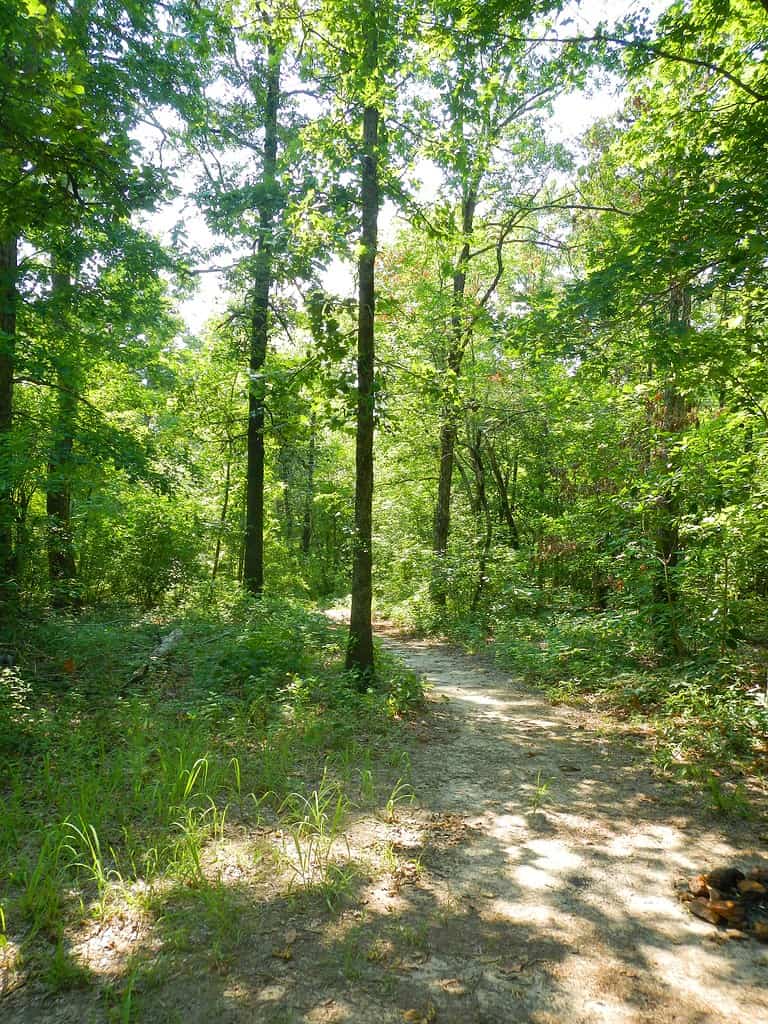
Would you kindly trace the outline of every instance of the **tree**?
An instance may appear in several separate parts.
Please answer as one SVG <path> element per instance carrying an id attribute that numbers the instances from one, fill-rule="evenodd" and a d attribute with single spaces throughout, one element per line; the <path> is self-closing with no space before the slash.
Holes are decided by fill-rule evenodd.
<path id="1" fill-rule="evenodd" d="M 350 626 L 347 653 L 347 668 L 355 673 L 363 689 L 373 680 L 374 660 L 371 616 L 373 551 L 372 520 L 374 477 L 375 379 L 375 269 L 378 240 L 378 215 L 386 184 L 392 182 L 390 160 L 403 144 L 396 130 L 390 133 L 385 111 L 393 114 L 399 101 L 394 77 L 405 68 L 414 36 L 416 9 L 404 0 L 367 0 L 353 8 L 336 0 L 327 0 L 319 10 L 319 21 L 307 25 L 317 51 L 313 60 L 317 77 L 325 81 L 331 108 L 324 123 L 332 123 L 338 133 L 340 122 L 352 123 L 359 134 L 356 140 L 347 127 L 331 141 L 337 152 L 328 155 L 339 169 L 348 174 L 354 160 L 359 191 L 359 240 L 357 250 L 358 278 L 355 507 Z M 329 140 L 322 142 L 327 153 Z M 339 168 L 340 159 L 348 164 Z"/>
<path id="2" fill-rule="evenodd" d="M 280 53 L 274 41 L 269 41 L 266 58 L 266 98 L 264 112 L 264 145 L 262 163 L 260 197 L 257 204 L 259 221 L 253 277 L 253 290 L 249 368 L 250 376 L 248 422 L 248 442 L 244 582 L 247 589 L 257 597 L 264 588 L 264 454 L 265 394 L 263 374 L 269 335 L 269 297 L 273 274 L 274 223 L 277 201 L 277 169 L 278 119 L 280 100 Z"/>
<path id="3" fill-rule="evenodd" d="M 254 596 L 261 595 L 265 584 L 264 545 L 265 509 L 265 433 L 267 417 L 267 359 L 273 326 L 272 311 L 280 288 L 312 275 L 320 240 L 303 238 L 297 227 L 297 212 L 313 183 L 311 167 L 299 132 L 306 118 L 297 108 L 295 97 L 304 90 L 284 89 L 280 77 L 298 73 L 297 10 L 293 4 L 278 2 L 256 12 L 246 5 L 232 10 L 219 22 L 215 54 L 205 87 L 186 111 L 185 142 L 203 170 L 196 196 L 217 239 L 217 258 L 227 251 L 234 259 L 227 269 L 230 283 L 236 294 L 231 316 L 249 321 L 248 367 L 249 383 L 244 551 L 244 585 Z M 215 93 L 224 81 L 228 90 L 223 99 Z"/>
<path id="4" fill-rule="evenodd" d="M 579 214 L 587 273 L 567 301 L 581 318 L 579 356 L 612 363 L 646 405 L 646 456 L 637 469 L 642 483 L 634 487 L 642 512 L 640 528 L 653 570 L 650 597 L 658 645 L 675 658 L 686 649 L 684 603 L 695 601 L 690 585 L 697 553 L 686 550 L 709 501 L 689 478 L 688 453 L 698 448 L 694 436 L 710 415 L 724 416 L 740 387 L 737 363 L 750 362 L 749 346 L 756 343 L 752 329 L 745 350 L 742 323 L 762 320 L 759 279 L 764 281 L 764 246 L 756 239 L 763 217 L 758 198 L 766 186 L 765 167 L 755 156 L 766 130 L 765 72 L 759 56 L 768 23 L 755 4 L 744 3 L 727 12 L 696 3 L 686 10 L 675 5 L 661 17 L 654 36 L 612 41 L 621 47 L 632 75 L 625 113 L 612 131 L 601 127 L 591 134 L 600 155 L 582 180 L 586 199 L 604 211 Z M 765 382 L 751 378 L 750 393 L 761 392 Z"/>
<path id="5" fill-rule="evenodd" d="M 76 572 L 72 522 L 72 488 L 71 484 L 73 453 L 81 369 L 77 357 L 77 348 L 68 311 L 72 283 L 68 268 L 54 265 L 52 273 L 52 311 L 57 318 L 62 331 L 64 343 L 58 363 L 56 379 L 57 409 L 47 470 L 46 507 L 48 522 L 48 553 L 49 575 L 54 606 L 63 606 L 71 601 Z"/>
<path id="6" fill-rule="evenodd" d="M 524 4 L 496 19 L 481 5 L 471 16 L 449 4 L 430 36 L 431 47 L 442 55 L 439 63 L 433 62 L 430 47 L 424 52 L 428 97 L 420 102 L 425 123 L 423 153 L 442 171 L 443 181 L 438 202 L 424 221 L 429 230 L 438 233 L 446 249 L 453 247 L 451 282 L 450 321 L 446 331 L 447 343 L 437 358 L 446 385 L 439 434 L 439 458 L 433 533 L 432 598 L 438 606 L 445 607 L 449 580 L 445 568 L 451 517 L 451 497 L 457 439 L 462 412 L 458 403 L 458 383 L 466 353 L 471 349 L 475 327 L 494 296 L 503 274 L 505 249 L 529 236 L 531 208 L 540 205 L 547 176 L 563 157 L 556 147 L 549 149 L 544 145 L 540 115 L 568 80 L 565 67 L 534 50 L 512 34 L 537 5 Z M 475 263 L 489 251 L 496 257 L 485 281 L 469 280 Z M 437 120 L 434 116 L 435 104 L 441 110 Z M 483 215 L 478 231 L 478 211 Z"/>
<path id="7" fill-rule="evenodd" d="M 160 29 L 154 0 L 133 4 L 130 10 L 110 0 L 98 6 L 10 1 L 0 20 L 0 41 L 3 57 L 0 79 L 4 111 L 0 133 L 0 287 L 2 294 L 0 349 L 0 575 L 3 599 L 12 599 L 16 572 L 13 538 L 15 471 L 20 459 L 12 459 L 14 387 L 19 355 L 16 316 L 24 264 L 19 257 L 23 241 L 35 234 L 38 241 L 64 227 L 74 233 L 85 223 L 108 224 L 154 202 L 165 188 L 165 172 L 137 159 L 137 147 L 131 133 L 149 106 L 170 101 L 192 77 L 191 64 L 171 42 L 175 21 L 165 17 L 166 29 Z"/>
<path id="8" fill-rule="evenodd" d="M 377 226 L 380 201 L 378 163 L 380 158 L 379 143 L 380 101 L 374 91 L 379 72 L 379 53 L 378 36 L 380 29 L 375 0 L 365 0 L 362 19 L 363 53 L 361 72 L 369 92 L 364 98 L 360 183 L 361 191 L 361 229 L 358 268 L 357 399 L 355 515 L 355 540 L 353 552 L 352 595 L 349 642 L 347 652 L 347 668 L 356 671 L 361 681 L 369 681 L 373 671 L 373 643 L 371 619 L 373 542 L 372 538 L 374 411 L 375 326 L 375 263 L 377 251 Z"/>

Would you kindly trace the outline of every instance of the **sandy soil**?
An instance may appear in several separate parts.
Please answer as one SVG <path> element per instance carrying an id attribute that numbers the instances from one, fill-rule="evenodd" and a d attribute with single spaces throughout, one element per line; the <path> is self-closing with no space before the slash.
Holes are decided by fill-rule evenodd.
<path id="1" fill-rule="evenodd" d="M 434 684 L 434 697 L 446 701 L 413 767 L 423 801 L 433 812 L 460 814 L 472 831 L 437 878 L 424 878 L 423 889 L 458 901 L 467 913 L 459 944 L 442 956 L 436 951 L 420 972 L 439 988 L 441 977 L 457 976 L 468 989 L 463 1017 L 451 1011 L 446 1020 L 565 1022 L 679 1022 L 768 1022 L 768 947 L 729 937 L 690 916 L 675 896 L 674 880 L 722 865 L 761 864 L 766 845 L 761 826 L 721 821 L 708 815 L 683 791 L 657 780 L 647 768 L 647 750 L 616 732 L 616 724 L 592 714 L 549 705 L 540 695 L 455 650 L 430 643 L 388 639 L 385 644 Z"/>
<path id="2" fill-rule="evenodd" d="M 141 950 L 158 966 L 155 975 L 136 973 L 132 999 L 108 1000 L 95 989 L 52 996 L 30 983 L 0 1002 L 2 1024 L 45 1024 L 110 1020 L 208 1022 L 395 1024 L 513 1024 L 768 1024 L 768 946 L 730 936 L 690 916 L 675 896 L 674 880 L 722 865 L 763 863 L 765 825 L 714 818 L 683 787 L 654 778 L 642 740 L 597 714 L 550 706 L 543 697 L 481 661 L 436 643 L 389 636 L 383 643 L 431 682 L 430 711 L 414 728 L 410 761 L 416 802 L 397 804 L 394 821 L 383 815 L 356 819 L 347 838 L 354 860 L 363 865 L 344 908 L 331 913 L 309 897 L 303 902 L 229 867 L 232 899 L 225 916 L 238 922 L 237 937 L 218 958 L 210 958 L 212 924 L 200 903 L 200 938 L 161 971 L 164 935 L 170 935 L 174 905 L 155 920 L 111 922 L 114 956 L 92 971 L 125 980 L 129 955 L 135 972 Z M 122 942 L 120 928 L 132 930 L 130 941 Z"/>

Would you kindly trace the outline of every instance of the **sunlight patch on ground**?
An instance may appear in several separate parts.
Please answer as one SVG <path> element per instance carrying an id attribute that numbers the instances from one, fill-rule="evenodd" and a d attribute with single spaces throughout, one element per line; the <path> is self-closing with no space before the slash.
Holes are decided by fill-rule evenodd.
<path id="1" fill-rule="evenodd" d="M 612 845 L 619 852 L 625 850 L 630 853 L 639 850 L 658 850 L 662 849 L 667 853 L 679 848 L 682 842 L 682 838 L 674 828 L 666 826 L 654 825 L 648 825 L 643 832 L 636 832 L 618 837 Z"/>
<path id="2" fill-rule="evenodd" d="M 590 1000 L 584 1004 L 584 1010 L 593 1015 L 590 1019 L 598 1020 L 603 1024 L 623 1024 L 623 1022 L 631 1022 L 636 1020 L 635 1009 L 615 1000 L 606 997 L 599 1000 Z"/>
<path id="3" fill-rule="evenodd" d="M 677 904 L 664 895 L 640 892 L 630 892 L 625 895 L 627 910 L 631 916 L 650 918 L 656 927 L 661 929 L 665 919 L 674 926 L 672 934 L 679 935 L 679 912 Z"/>
<path id="4" fill-rule="evenodd" d="M 160 943 L 153 938 L 146 915 L 121 909 L 109 918 L 92 922 L 83 928 L 65 930 L 65 935 L 74 961 L 82 965 L 95 975 L 110 977 L 121 974 L 130 957 L 140 950 L 144 953 L 151 951 L 157 953 L 160 949 Z"/>
<path id="5" fill-rule="evenodd" d="M 553 871 L 571 870 L 581 865 L 583 858 L 572 850 L 569 846 L 560 840 L 539 838 L 527 842 L 526 847 L 536 853 L 548 870 Z"/>
<path id="6" fill-rule="evenodd" d="M 517 900 L 498 898 L 490 905 L 493 913 L 515 924 L 539 927 L 547 927 L 556 923 L 561 929 L 566 916 L 561 910 L 556 912 L 548 905 L 537 903 L 524 903 Z"/>
<path id="7" fill-rule="evenodd" d="M 318 1005 L 309 1010 L 306 1016 L 307 1024 L 335 1024 L 333 1022 L 352 1021 L 354 1017 L 352 1007 L 340 1000 L 325 999 Z"/>
<path id="8" fill-rule="evenodd" d="M 487 694 L 474 691 L 461 690 L 459 691 L 454 691 L 455 699 L 463 702 L 501 709 L 506 709 L 507 705 L 505 701 L 492 697 Z M 448 686 L 443 688 L 447 690 Z"/>
<path id="9" fill-rule="evenodd" d="M 540 868 L 537 868 L 530 865 L 521 865 L 514 870 L 513 877 L 524 890 L 544 890 L 561 886 L 560 882 L 552 877 L 550 873 Z"/>
<path id="10" fill-rule="evenodd" d="M 270 984 L 259 990 L 257 998 L 259 1003 L 277 1004 L 282 1003 L 285 999 L 287 994 L 287 990 L 286 986 L 278 984 Z"/>
<path id="11" fill-rule="evenodd" d="M 694 957 L 688 949 L 671 950 L 648 944 L 641 948 L 648 961 L 661 976 L 670 989 L 711 1008 L 726 1020 L 748 1024 L 744 1014 L 743 992 L 738 975 L 734 974 L 732 963 L 707 950 L 706 945 L 697 945 Z M 764 966 L 768 971 L 768 957 L 764 953 Z M 753 1017 L 754 1024 L 761 1018 Z"/>
<path id="12" fill-rule="evenodd" d="M 507 838 L 510 831 L 517 831 L 528 828 L 528 824 L 524 816 L 511 814 L 495 815 L 488 814 L 471 822 L 474 827 L 481 828 L 493 837 L 502 839 Z"/>

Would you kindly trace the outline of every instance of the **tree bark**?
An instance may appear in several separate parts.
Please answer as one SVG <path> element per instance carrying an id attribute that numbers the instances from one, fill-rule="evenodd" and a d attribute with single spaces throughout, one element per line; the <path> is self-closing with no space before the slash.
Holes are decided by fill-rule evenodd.
<path id="1" fill-rule="evenodd" d="M 12 469 L 11 434 L 13 419 L 13 397 L 16 344 L 16 318 L 18 263 L 18 242 L 16 236 L 0 238 L 0 611 L 15 602 L 16 588 L 13 537 L 14 511 Z"/>
<path id="2" fill-rule="evenodd" d="M 655 541 L 657 567 L 653 583 L 654 602 L 657 608 L 657 631 L 662 645 L 677 658 L 685 655 L 685 647 L 679 633 L 679 590 L 676 573 L 680 555 L 679 520 L 679 486 L 668 466 L 672 458 L 671 447 L 686 425 L 688 410 L 685 398 L 680 392 L 675 382 L 670 380 L 663 388 L 661 414 L 661 442 L 656 456 L 662 472 L 669 476 L 657 500 L 658 517 Z M 670 291 L 670 331 L 679 332 L 690 327 L 691 304 L 689 291 L 684 283 L 674 283 Z"/>
<path id="3" fill-rule="evenodd" d="M 264 438 L 266 393 L 263 372 L 267 352 L 269 328 L 269 295 L 272 283 L 274 245 L 273 226 L 277 203 L 277 180 L 278 117 L 280 102 L 280 55 L 275 45 L 270 43 L 267 56 L 268 60 L 264 125 L 265 131 L 262 174 L 262 198 L 258 206 L 259 224 L 254 271 L 249 370 L 249 412 L 247 436 L 246 513 L 244 549 L 244 586 L 252 595 L 259 597 L 264 590 L 264 473 L 265 443 Z"/>
<path id="4" fill-rule="evenodd" d="M 477 509 L 483 513 L 485 529 L 479 556 L 477 580 L 472 599 L 470 610 L 473 617 L 477 612 L 487 580 L 488 561 L 493 541 L 493 520 L 487 494 L 485 468 L 483 461 L 483 431 L 478 428 L 470 445 L 470 451 L 472 467 L 475 477 L 477 501 Z"/>
<path id="5" fill-rule="evenodd" d="M 345 667 L 357 675 L 359 687 L 363 690 L 373 680 L 374 660 L 371 616 L 372 596 L 372 509 L 374 478 L 373 443 L 374 433 L 375 303 L 375 267 L 379 205 L 378 150 L 379 110 L 374 106 L 365 106 L 363 118 L 363 151 L 361 181 L 361 212 L 362 216 L 361 249 L 358 265 L 359 292 L 357 344 L 357 402 L 355 516 L 350 624 Z M 368 28 L 366 66 L 368 71 L 375 72 L 377 65 L 375 20 Z"/>
<path id="6" fill-rule="evenodd" d="M 503 474 L 494 448 L 491 443 L 486 442 L 486 449 L 488 453 L 490 469 L 497 488 L 501 516 L 507 526 L 510 547 L 514 550 L 519 550 L 520 546 L 519 533 L 508 491 L 508 477 Z M 517 468 L 517 456 L 514 465 L 514 476 L 516 482 Z"/>
<path id="7" fill-rule="evenodd" d="M 433 569 L 430 588 L 433 601 L 440 607 L 445 607 L 448 589 L 445 571 L 445 566 L 450 528 L 452 483 L 457 435 L 457 417 L 458 379 L 468 338 L 464 307 L 467 265 L 470 257 L 470 239 L 473 228 L 477 197 L 475 191 L 470 189 L 462 200 L 462 233 L 463 241 L 453 277 L 451 339 L 447 362 L 449 392 L 443 411 L 440 433 L 440 450 L 437 497 L 433 534 Z"/>
<path id="8" fill-rule="evenodd" d="M 76 577 L 76 565 L 71 518 L 72 500 L 71 473 L 78 400 L 78 370 L 76 358 L 68 341 L 65 312 L 71 283 L 68 273 L 53 269 L 53 294 L 55 309 L 62 327 L 62 352 L 57 366 L 58 407 L 47 471 L 46 505 L 47 517 L 47 548 L 52 602 L 55 607 L 65 607 L 72 603 L 74 596 L 73 589 Z"/>
<path id="9" fill-rule="evenodd" d="M 224 490 L 215 546 L 214 558 L 211 575 L 211 584 L 213 585 L 217 577 L 221 556 L 221 552 L 224 530 L 225 530 L 230 498 L 232 457 L 232 441 L 227 438 L 226 453 Z"/>
<path id="10" fill-rule="evenodd" d="M 316 458 L 316 445 L 315 441 L 316 415 L 312 413 L 310 419 L 310 431 L 307 462 L 307 480 L 304 501 L 304 507 L 302 529 L 301 548 L 303 555 L 309 555 L 311 549 L 314 499 L 314 478 Z"/>

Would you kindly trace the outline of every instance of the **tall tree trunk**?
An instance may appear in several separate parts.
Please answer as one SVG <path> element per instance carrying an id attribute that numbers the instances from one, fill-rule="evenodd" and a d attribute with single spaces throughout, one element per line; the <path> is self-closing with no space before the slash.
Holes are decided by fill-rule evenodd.
<path id="1" fill-rule="evenodd" d="M 507 526 L 510 547 L 514 550 L 519 550 L 520 546 L 519 533 L 508 491 L 508 473 L 506 477 L 500 467 L 494 446 L 488 441 L 486 445 L 492 475 L 497 489 L 501 516 Z M 514 477 L 516 483 L 517 469 L 517 455 L 514 464 Z"/>
<path id="2" fill-rule="evenodd" d="M 211 584 L 214 584 L 217 576 L 220 562 L 223 537 L 228 512 L 231 486 L 232 442 L 228 438 L 226 452 L 224 491 L 216 539 L 214 558 L 211 575 Z"/>
<path id="3" fill-rule="evenodd" d="M 679 522 L 679 485 L 669 467 L 673 458 L 671 449 L 686 425 L 688 410 L 686 401 L 674 381 L 670 379 L 663 389 L 661 416 L 661 440 L 657 453 L 657 459 L 663 473 L 669 476 L 657 500 L 657 524 L 655 542 L 657 567 L 653 583 L 654 599 L 657 609 L 657 631 L 662 645 L 677 658 L 685 654 L 685 648 L 679 632 L 679 589 L 676 574 L 680 553 Z M 679 333 L 689 328 L 691 308 L 690 292 L 684 283 L 674 283 L 670 291 L 670 331 Z"/>
<path id="4" fill-rule="evenodd" d="M 35 492 L 33 488 L 26 490 L 22 487 L 15 495 L 15 538 L 14 565 L 17 581 L 24 581 L 27 568 L 27 563 L 31 550 L 31 534 L 29 522 L 29 508 Z"/>
<path id="5" fill-rule="evenodd" d="M 13 413 L 13 395 L 16 342 L 16 317 L 18 262 L 18 246 L 17 237 L 0 237 L 0 613 L 15 602 L 17 591 L 14 558 L 13 533 L 14 515 L 11 440 Z"/>
<path id="6" fill-rule="evenodd" d="M 284 535 L 289 544 L 293 541 L 295 533 L 295 520 L 292 496 L 292 485 L 294 481 L 295 474 L 293 470 L 293 446 L 288 444 L 281 445 L 277 457 L 277 473 L 283 485 L 282 496 L 282 502 L 284 518 Z"/>
<path id="7" fill-rule="evenodd" d="M 76 576 L 76 567 L 71 520 L 71 486 L 72 460 L 78 401 L 78 374 L 77 359 L 68 338 L 66 310 L 68 305 L 71 283 L 68 273 L 54 268 L 52 282 L 55 311 L 60 323 L 62 338 L 61 354 L 57 365 L 57 413 L 47 470 L 46 502 L 47 520 L 47 548 L 52 602 L 55 607 L 65 607 L 73 601 L 73 588 Z"/>
<path id="8" fill-rule="evenodd" d="M 244 585 L 244 580 L 245 545 L 245 523 L 246 519 L 244 506 L 240 516 L 242 529 L 241 532 L 241 540 L 238 552 L 238 559 L 236 579 L 239 585 Z"/>
<path id="9" fill-rule="evenodd" d="M 278 135 L 278 119 L 280 100 L 280 54 L 275 44 L 269 43 L 265 114 L 265 132 L 262 173 L 262 199 L 258 205 L 259 225 L 254 272 L 249 369 L 249 413 L 247 437 L 246 519 L 244 553 L 244 585 L 252 595 L 261 596 L 264 586 L 264 464 L 265 388 L 263 369 L 267 352 L 269 325 L 269 294 L 271 289 L 274 251 L 273 222 L 277 206 L 276 183 Z"/>
<path id="10" fill-rule="evenodd" d="M 315 439 L 316 417 L 313 411 L 310 418 L 310 432 L 307 463 L 307 479 L 304 500 L 304 508 L 302 530 L 301 549 L 304 555 L 309 555 L 312 541 L 312 529 L 314 498 L 314 479 L 316 456 Z"/>
<path id="11" fill-rule="evenodd" d="M 357 398 L 355 514 L 350 625 L 345 666 L 356 673 L 359 687 L 363 690 L 374 677 L 374 660 L 371 616 L 372 596 L 372 509 L 374 478 L 373 444 L 374 436 L 375 300 L 375 270 L 379 201 L 378 155 L 379 111 L 376 106 L 365 106 L 363 118 L 363 149 L 361 179 L 361 249 L 358 265 Z M 375 3 L 371 3 L 371 11 L 366 39 L 365 70 L 372 78 L 375 74 L 378 60 L 376 32 Z"/>
<path id="12" fill-rule="evenodd" d="M 468 339 L 468 331 L 464 306 L 467 266 L 470 256 L 470 242 L 477 202 L 476 192 L 471 188 L 462 200 L 462 246 L 453 277 L 451 340 L 447 358 L 448 382 L 448 395 L 443 409 L 440 433 L 440 450 L 437 497 L 433 533 L 433 569 L 430 588 L 433 601 L 440 607 L 445 607 L 448 590 L 445 569 L 451 514 L 451 496 L 457 434 L 458 379 Z"/>
<path id="13" fill-rule="evenodd" d="M 471 614 L 475 615 L 479 607 L 481 598 L 487 582 L 488 561 L 493 541 L 493 519 L 487 494 L 485 468 L 483 461 L 483 431 L 478 429 L 470 446 L 471 461 L 475 479 L 477 502 L 477 509 L 483 513 L 484 523 L 485 528 L 478 563 L 478 574 L 470 609 Z"/>

